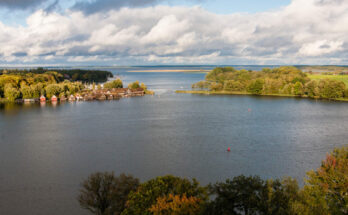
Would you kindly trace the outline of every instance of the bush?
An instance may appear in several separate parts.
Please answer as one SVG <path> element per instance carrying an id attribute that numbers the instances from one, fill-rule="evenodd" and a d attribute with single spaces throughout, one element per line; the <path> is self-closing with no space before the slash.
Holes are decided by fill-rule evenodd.
<path id="1" fill-rule="evenodd" d="M 135 81 L 135 82 L 129 84 L 128 87 L 130 89 L 136 89 L 140 88 L 140 86 L 139 81 Z"/>
<path id="2" fill-rule="evenodd" d="M 119 79 L 115 79 L 117 80 L 114 80 L 110 82 L 105 83 L 104 86 L 105 89 L 122 88 L 123 88 L 123 84 L 121 80 Z"/>

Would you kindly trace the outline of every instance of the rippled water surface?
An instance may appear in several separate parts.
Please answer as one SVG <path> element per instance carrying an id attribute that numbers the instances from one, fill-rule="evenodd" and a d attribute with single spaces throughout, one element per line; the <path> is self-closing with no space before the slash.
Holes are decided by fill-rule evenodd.
<path id="1" fill-rule="evenodd" d="M 96 171 L 110 171 L 130 173 L 144 180 L 160 175 L 171 174 L 187 177 L 195 177 L 204 184 L 221 180 L 241 174 L 252 175 L 257 174 L 264 178 L 290 176 L 297 178 L 301 183 L 306 171 L 318 167 L 325 154 L 334 148 L 346 144 L 348 137 L 348 103 L 330 102 L 301 99 L 287 98 L 241 96 L 211 96 L 180 94 L 173 93 L 178 89 L 189 89 L 191 84 L 204 78 L 203 73 L 127 73 L 128 68 L 117 69 L 113 68 L 113 72 L 127 83 L 136 80 L 144 82 L 156 92 L 156 96 L 149 96 L 101 102 L 82 102 L 53 105 L 0 105 L 0 214 L 89 214 L 80 208 L 76 200 L 80 182 L 90 174 Z M 226 152 L 227 147 L 231 147 L 231 153 Z"/>

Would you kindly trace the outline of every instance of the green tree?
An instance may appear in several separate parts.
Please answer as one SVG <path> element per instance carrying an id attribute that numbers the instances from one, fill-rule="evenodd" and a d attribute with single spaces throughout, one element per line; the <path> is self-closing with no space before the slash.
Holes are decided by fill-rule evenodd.
<path id="1" fill-rule="evenodd" d="M 35 98 L 39 98 L 40 96 L 45 94 L 43 84 L 41 83 L 37 83 L 39 84 L 32 85 L 30 86 L 32 91 L 32 97 Z"/>
<path id="2" fill-rule="evenodd" d="M 205 188 L 200 186 L 198 182 L 194 178 L 192 181 L 169 175 L 167 176 L 159 177 L 150 180 L 140 185 L 137 191 L 129 193 L 129 198 L 126 209 L 121 213 L 124 215 L 152 214 L 149 210 L 152 205 L 156 204 L 158 198 L 161 197 L 167 196 L 170 194 L 182 196 L 185 195 L 189 198 L 191 197 L 195 197 L 203 201 L 207 201 L 207 193 Z"/>
<path id="3" fill-rule="evenodd" d="M 119 79 L 115 79 L 117 80 L 114 80 L 110 82 L 105 83 L 104 86 L 105 89 L 119 88 L 123 88 L 123 84 L 121 80 Z"/>
<path id="4" fill-rule="evenodd" d="M 46 93 L 46 95 L 49 99 L 50 98 L 55 95 L 56 96 L 57 96 L 61 93 L 61 89 L 59 85 L 57 84 L 51 84 L 47 85 L 45 89 Z"/>
<path id="5" fill-rule="evenodd" d="M 271 180 L 265 181 L 257 176 L 251 177 L 247 177 L 242 175 L 233 178 L 232 180 L 228 179 L 222 183 L 216 183 L 214 186 L 210 185 L 211 193 L 217 197 L 210 203 L 206 214 L 223 215 L 227 214 L 234 215 L 276 215 L 280 214 L 285 215 L 290 215 L 295 214 L 293 207 L 293 202 L 298 199 L 298 186 L 296 181 L 290 178 L 286 178 L 281 181 L 279 180 Z"/>
<path id="6" fill-rule="evenodd" d="M 303 85 L 301 82 L 296 82 L 293 87 L 293 94 L 296 95 L 302 95 L 304 94 L 304 90 Z"/>
<path id="7" fill-rule="evenodd" d="M 320 92 L 320 97 L 323 98 L 330 99 L 343 98 L 344 94 L 346 88 L 344 83 L 341 81 L 334 80 L 330 79 L 326 79 L 324 80 L 320 80 L 319 84 Z"/>
<path id="8" fill-rule="evenodd" d="M 140 86 L 139 81 L 135 81 L 135 82 L 129 84 L 128 87 L 130 89 L 136 89 L 140 88 Z"/>
<path id="9" fill-rule="evenodd" d="M 82 187 L 79 194 L 78 199 L 81 207 L 88 210 L 94 214 L 101 215 L 116 215 L 121 214 L 125 207 L 126 203 L 128 199 L 128 195 L 131 191 L 135 191 L 139 184 L 139 180 L 129 175 L 122 174 L 117 177 L 112 173 L 105 172 L 103 173 L 98 172 L 91 175 L 82 183 Z"/>
<path id="10" fill-rule="evenodd" d="M 223 85 L 220 83 L 212 82 L 210 85 L 209 89 L 213 91 L 219 91 L 223 89 Z"/>
<path id="11" fill-rule="evenodd" d="M 264 82 L 262 79 L 258 79 L 251 81 L 251 82 L 248 86 L 248 92 L 252 93 L 253 94 L 258 95 L 262 94 L 262 93 Z"/>
<path id="12" fill-rule="evenodd" d="M 13 87 L 12 86 L 11 84 L 7 84 L 6 86 L 5 84 L 4 92 L 5 98 L 6 98 L 10 101 L 12 102 L 19 98 L 20 98 L 20 91 Z"/>
<path id="13" fill-rule="evenodd" d="M 33 93 L 32 88 L 26 85 L 22 85 L 20 89 L 20 90 L 22 94 L 22 98 L 24 99 L 28 99 L 33 98 Z"/>

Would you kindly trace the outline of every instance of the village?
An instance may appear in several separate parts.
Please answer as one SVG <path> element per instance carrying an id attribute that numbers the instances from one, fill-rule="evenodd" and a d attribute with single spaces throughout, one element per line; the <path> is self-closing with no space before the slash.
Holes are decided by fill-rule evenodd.
<path id="1" fill-rule="evenodd" d="M 62 96 L 58 98 L 56 95 L 52 96 L 51 99 L 47 99 L 45 96 L 41 96 L 39 100 L 41 102 L 51 101 L 53 102 L 62 101 L 60 102 L 68 101 L 72 102 L 77 101 L 91 101 L 96 100 L 100 101 L 107 100 L 116 100 L 122 98 L 134 97 L 139 96 L 144 96 L 146 91 L 142 88 L 133 89 L 125 88 L 114 88 L 112 89 L 105 89 L 87 90 L 83 90 L 79 93 L 74 94 L 76 95 L 71 95 L 67 97 L 66 96 Z M 24 102 L 35 102 L 38 100 L 32 99 L 24 99 Z"/>

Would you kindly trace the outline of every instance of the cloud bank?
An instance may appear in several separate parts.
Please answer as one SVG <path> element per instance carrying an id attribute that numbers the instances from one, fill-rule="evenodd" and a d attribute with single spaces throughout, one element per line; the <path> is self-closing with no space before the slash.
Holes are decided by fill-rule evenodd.
<path id="1" fill-rule="evenodd" d="M 123 7 L 117 10 L 112 9 L 106 12 L 100 12 L 86 13 L 82 10 L 68 10 L 63 13 L 51 12 L 39 10 L 32 14 L 27 20 L 27 26 L 14 27 L 5 25 L 0 22 L 0 64 L 32 63 L 53 64 L 102 64 L 106 65 L 119 64 L 123 65 L 136 64 L 348 64 L 348 0 L 293 0 L 289 6 L 273 11 L 251 14 L 238 14 L 220 15 L 209 12 L 199 7 L 179 7 L 159 6 L 140 8 Z"/>
<path id="2" fill-rule="evenodd" d="M 0 7 L 5 7 L 13 9 L 26 9 L 31 7 L 36 6 L 48 0 L 0 0 Z"/>

